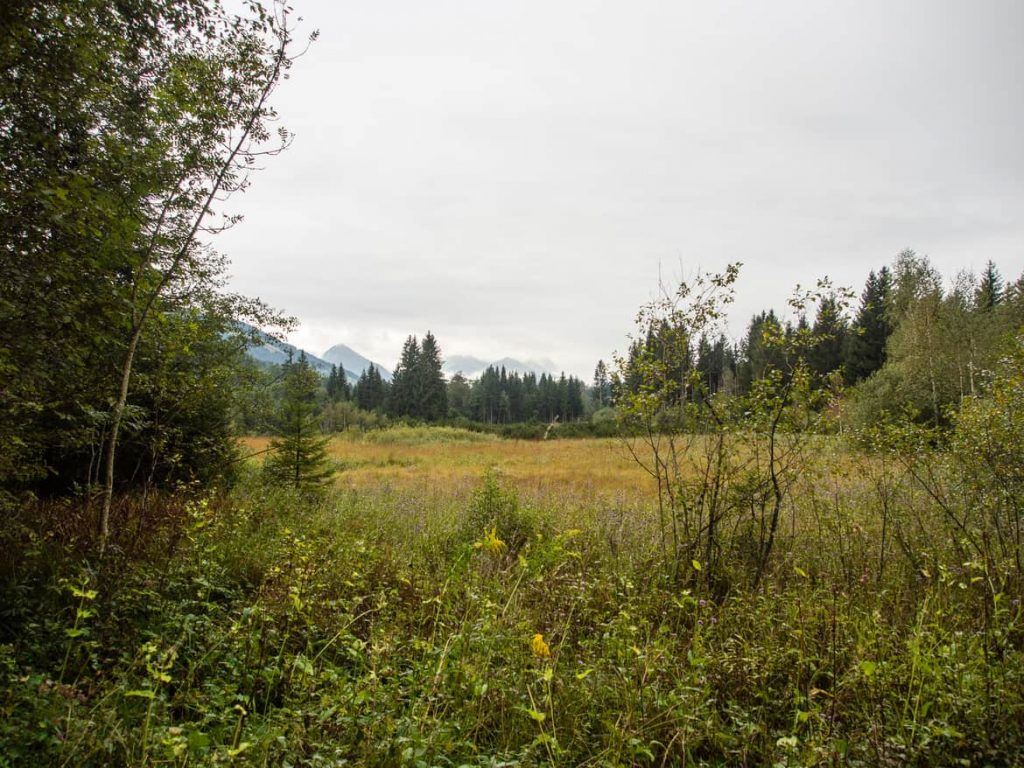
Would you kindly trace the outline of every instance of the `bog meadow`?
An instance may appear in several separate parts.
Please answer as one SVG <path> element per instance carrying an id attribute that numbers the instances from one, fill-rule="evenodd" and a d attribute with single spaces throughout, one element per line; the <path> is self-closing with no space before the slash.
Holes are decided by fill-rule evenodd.
<path id="1" fill-rule="evenodd" d="M 228 10 L 209 0 L 48 0 L 5 5 L 0 60 L 0 555 L 0 766 L 1008 766 L 1024 764 L 1024 281 L 1012 264 L 944 275 L 923 252 L 880 253 L 864 283 L 846 288 L 807 268 L 786 276 L 795 287 L 785 304 L 762 308 L 730 337 L 745 266 L 738 261 L 659 283 L 656 274 L 618 353 L 610 348 L 585 377 L 508 360 L 450 371 L 443 334 L 411 328 L 392 371 L 339 345 L 320 357 L 285 342 L 296 321 L 258 300 L 234 293 L 213 236 L 239 222 L 222 209 L 293 142 L 272 107 L 293 64 L 316 39 L 283 3 Z"/>

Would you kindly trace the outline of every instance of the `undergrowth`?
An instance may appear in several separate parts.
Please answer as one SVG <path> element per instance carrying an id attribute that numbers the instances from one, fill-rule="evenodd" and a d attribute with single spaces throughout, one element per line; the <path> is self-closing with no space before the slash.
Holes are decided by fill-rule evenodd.
<path id="1" fill-rule="evenodd" d="M 4 535 L 0 661 L 0 765 L 290 765 L 295 766 L 704 765 L 1012 765 L 1024 760 L 1024 666 L 1019 595 L 990 592 L 984 566 L 956 561 L 951 549 L 902 523 L 902 542 L 921 549 L 917 563 L 877 540 L 870 484 L 853 474 L 840 505 L 820 477 L 811 478 L 800 508 L 768 579 L 755 591 L 736 583 L 724 596 L 706 593 L 697 562 L 673 580 L 660 565 L 654 521 L 610 506 L 583 513 L 523 500 L 495 473 L 488 474 L 471 498 L 339 491 L 317 499 L 262 487 L 252 478 L 227 496 L 152 499 L 144 518 L 139 504 L 124 506 L 118 529 L 131 532 L 102 564 L 91 559 L 72 504 L 17 517 Z"/>

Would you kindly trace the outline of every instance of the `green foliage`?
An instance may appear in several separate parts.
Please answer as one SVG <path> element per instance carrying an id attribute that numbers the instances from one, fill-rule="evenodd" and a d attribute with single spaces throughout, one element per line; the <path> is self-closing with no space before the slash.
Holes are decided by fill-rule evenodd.
<path id="1" fill-rule="evenodd" d="M 66 536 L 68 515 L 18 517 L 3 529 L 0 588 L 0 752 L 10 764 L 101 766 L 167 764 L 550 765 L 581 764 L 1014 765 L 1024 743 L 1024 687 L 1019 592 L 991 590 L 984 561 L 962 559 L 941 508 L 891 461 L 839 451 L 823 442 L 796 491 L 798 522 L 757 592 L 737 587 L 721 597 L 666 581 L 652 565 L 658 524 L 640 510 L 574 509 L 570 500 L 550 495 L 525 504 L 507 483 L 492 475 L 471 493 L 336 492 L 319 497 L 245 481 L 226 496 L 152 507 L 139 544 L 107 559 L 99 571 L 85 570 Z M 880 538 L 875 513 L 884 501 L 891 516 L 890 540 Z M 704 574 L 710 565 L 698 559 L 686 567 Z"/>
<path id="2" fill-rule="evenodd" d="M 325 433 L 338 432 L 344 432 L 350 430 L 369 431 L 387 428 L 391 423 L 390 417 L 378 411 L 361 409 L 354 401 L 329 402 L 325 403 L 320 414 L 321 423 Z"/>
<path id="3" fill-rule="evenodd" d="M 968 399 L 958 412 L 950 441 L 956 469 L 957 487 L 963 490 L 970 505 L 969 513 L 963 519 L 987 564 L 993 571 L 988 577 L 1019 585 L 1024 584 L 1024 564 L 1021 551 L 1024 540 L 1024 389 L 1024 335 L 1018 336 L 1007 354 L 999 363 L 985 395 Z"/>
<path id="4" fill-rule="evenodd" d="M 423 445 L 439 443 L 446 444 L 492 442 L 497 439 L 493 436 L 488 434 L 455 427 L 439 426 L 395 426 L 385 430 L 369 431 L 360 438 L 366 442 L 384 444 Z"/>
<path id="5" fill-rule="evenodd" d="M 1009 336 L 1019 330 L 1024 319 L 1024 303 L 1008 291 L 1004 297 L 994 265 L 988 265 L 979 285 L 971 274 L 960 273 L 949 291 L 943 291 L 941 278 L 926 258 L 907 251 L 898 256 L 893 270 L 894 284 L 886 320 L 894 326 L 885 350 L 886 364 L 851 392 L 850 421 L 859 427 L 884 421 L 887 415 L 914 413 L 917 420 L 948 428 L 956 410 L 965 399 L 978 394 L 983 388 L 987 374 L 996 365 Z"/>
<path id="6" fill-rule="evenodd" d="M 661 560 L 666 575 L 672 582 L 696 582 L 715 593 L 724 593 L 739 579 L 757 588 L 768 568 L 792 488 L 805 465 L 811 435 L 823 430 L 827 404 L 835 399 L 839 372 L 827 366 L 839 364 L 841 345 L 834 344 L 833 330 L 846 328 L 842 317 L 844 294 L 821 280 L 816 289 L 796 294 L 790 305 L 799 318 L 816 305 L 818 318 L 813 328 L 804 322 L 784 327 L 771 315 L 757 320 L 759 367 L 747 366 L 746 392 L 735 396 L 712 386 L 717 379 L 693 360 L 695 341 L 698 360 L 712 356 L 707 338 L 718 335 L 740 266 L 732 265 L 722 275 L 700 275 L 642 308 L 637 318 L 642 342 L 632 344 L 628 357 L 618 358 L 623 387 L 616 401 L 621 433 L 631 456 L 652 479 L 657 491 Z M 736 532 L 731 541 L 724 540 L 724 530 Z"/>
<path id="7" fill-rule="evenodd" d="M 859 310 L 852 326 L 846 350 L 845 370 L 848 382 L 854 383 L 867 378 L 880 369 L 884 365 L 886 346 L 892 330 L 889 318 L 891 296 L 891 276 L 888 267 L 883 267 L 877 274 L 872 271 L 869 275 L 862 294 Z"/>
<path id="8" fill-rule="evenodd" d="M 502 483 L 497 471 L 492 469 L 485 474 L 482 483 L 473 496 L 462 529 L 462 539 L 474 541 L 488 536 L 500 542 L 500 552 L 515 556 L 545 528 L 538 514 L 521 506 L 515 489 Z"/>
<path id="9" fill-rule="evenodd" d="M 353 390 L 353 399 L 361 410 L 369 412 L 378 412 L 383 410 L 388 397 L 388 386 L 377 369 L 372 365 L 363 371 Z"/>
<path id="10" fill-rule="evenodd" d="M 328 438 L 322 434 L 316 408 L 316 396 L 320 386 L 320 378 L 302 354 L 298 362 L 290 361 L 284 366 L 281 409 L 278 416 L 277 437 L 271 441 L 270 453 L 264 464 L 264 473 L 270 482 L 307 490 L 318 488 L 332 476 L 334 470 L 328 466 L 326 450 Z"/>
<path id="11" fill-rule="evenodd" d="M 349 400 L 352 394 L 344 368 L 334 364 L 326 382 L 326 393 L 331 402 L 345 401 Z"/>
<path id="12" fill-rule="evenodd" d="M 5 384 L 0 393 L 0 488 L 16 493 L 65 491 L 71 484 L 105 485 L 104 531 L 114 487 L 156 479 L 177 480 L 221 474 L 230 450 L 224 438 L 225 366 L 215 363 L 213 354 L 235 318 L 274 321 L 264 305 L 222 293 L 224 260 L 196 237 L 232 225 L 238 217 L 209 221 L 211 204 L 245 187 L 253 157 L 275 151 L 268 129 L 274 115 L 267 98 L 289 65 L 287 14 L 274 14 L 254 2 L 237 17 L 214 2 L 151 0 L 129 3 L 45 1 L 4 5 L 0 57 L 0 268 L 6 280 L 0 306 L 0 365 Z"/>

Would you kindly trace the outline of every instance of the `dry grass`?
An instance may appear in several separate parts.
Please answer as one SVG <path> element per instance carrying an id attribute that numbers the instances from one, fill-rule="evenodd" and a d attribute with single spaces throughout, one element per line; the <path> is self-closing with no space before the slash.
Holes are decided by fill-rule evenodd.
<path id="1" fill-rule="evenodd" d="M 430 487 L 457 490 L 476 485 L 487 469 L 495 468 L 526 497 L 557 496 L 575 496 L 580 498 L 647 497 L 653 492 L 650 478 L 636 465 L 620 441 L 613 439 L 526 441 L 491 438 L 465 440 L 419 441 L 400 438 L 391 440 L 386 433 L 367 437 L 343 435 L 332 438 L 328 450 L 338 469 L 335 481 L 339 486 L 362 490 L 387 487 L 408 490 Z M 244 448 L 251 452 L 264 451 L 270 440 L 264 437 L 249 437 L 244 440 Z"/>

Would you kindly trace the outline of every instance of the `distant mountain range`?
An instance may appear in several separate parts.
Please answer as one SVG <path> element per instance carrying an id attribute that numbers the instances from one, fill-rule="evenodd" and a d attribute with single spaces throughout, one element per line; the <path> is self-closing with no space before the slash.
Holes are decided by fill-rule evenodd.
<path id="1" fill-rule="evenodd" d="M 286 342 L 280 341 L 261 331 L 254 329 L 262 343 L 249 345 L 246 350 L 247 354 L 257 362 L 269 365 L 281 365 L 287 362 L 290 357 L 297 360 L 301 352 L 305 352 L 307 359 L 312 367 L 324 376 L 328 375 L 332 368 L 332 364 L 306 351 L 300 349 Z M 348 376 L 352 376 L 351 371 L 345 371 Z M 246 331 L 252 328 L 246 326 Z"/>
<path id="2" fill-rule="evenodd" d="M 466 378 L 475 378 L 482 374 L 487 367 L 492 366 L 497 369 L 504 367 L 508 372 L 516 372 L 520 374 L 532 373 L 539 376 L 544 373 L 551 374 L 555 372 L 555 364 L 548 360 L 520 360 L 508 357 L 490 361 L 467 355 L 451 355 L 444 360 L 443 370 L 448 376 L 461 372 Z"/>
<path id="3" fill-rule="evenodd" d="M 296 360 L 302 351 L 314 369 L 326 377 L 334 365 L 342 366 L 349 381 L 354 383 L 369 366 L 373 365 L 385 381 L 392 381 L 392 372 L 382 365 L 371 360 L 344 344 L 336 344 L 318 356 L 285 342 L 279 341 L 259 330 L 262 343 L 250 345 L 247 350 L 248 356 L 263 364 L 279 365 L 287 362 L 290 354 Z M 520 360 L 509 357 L 491 361 L 468 355 L 452 355 L 444 359 L 443 370 L 449 377 L 459 372 L 468 378 L 477 378 L 489 365 L 499 369 L 503 367 L 509 372 L 541 374 L 546 373 L 553 374 L 557 368 L 550 360 Z"/>
<path id="4" fill-rule="evenodd" d="M 372 365 L 381 375 L 386 382 L 392 380 L 392 372 L 381 365 L 370 360 L 344 344 L 336 344 L 324 352 L 321 357 L 329 363 L 343 366 L 350 378 L 354 375 L 356 380 L 367 369 Z"/>

